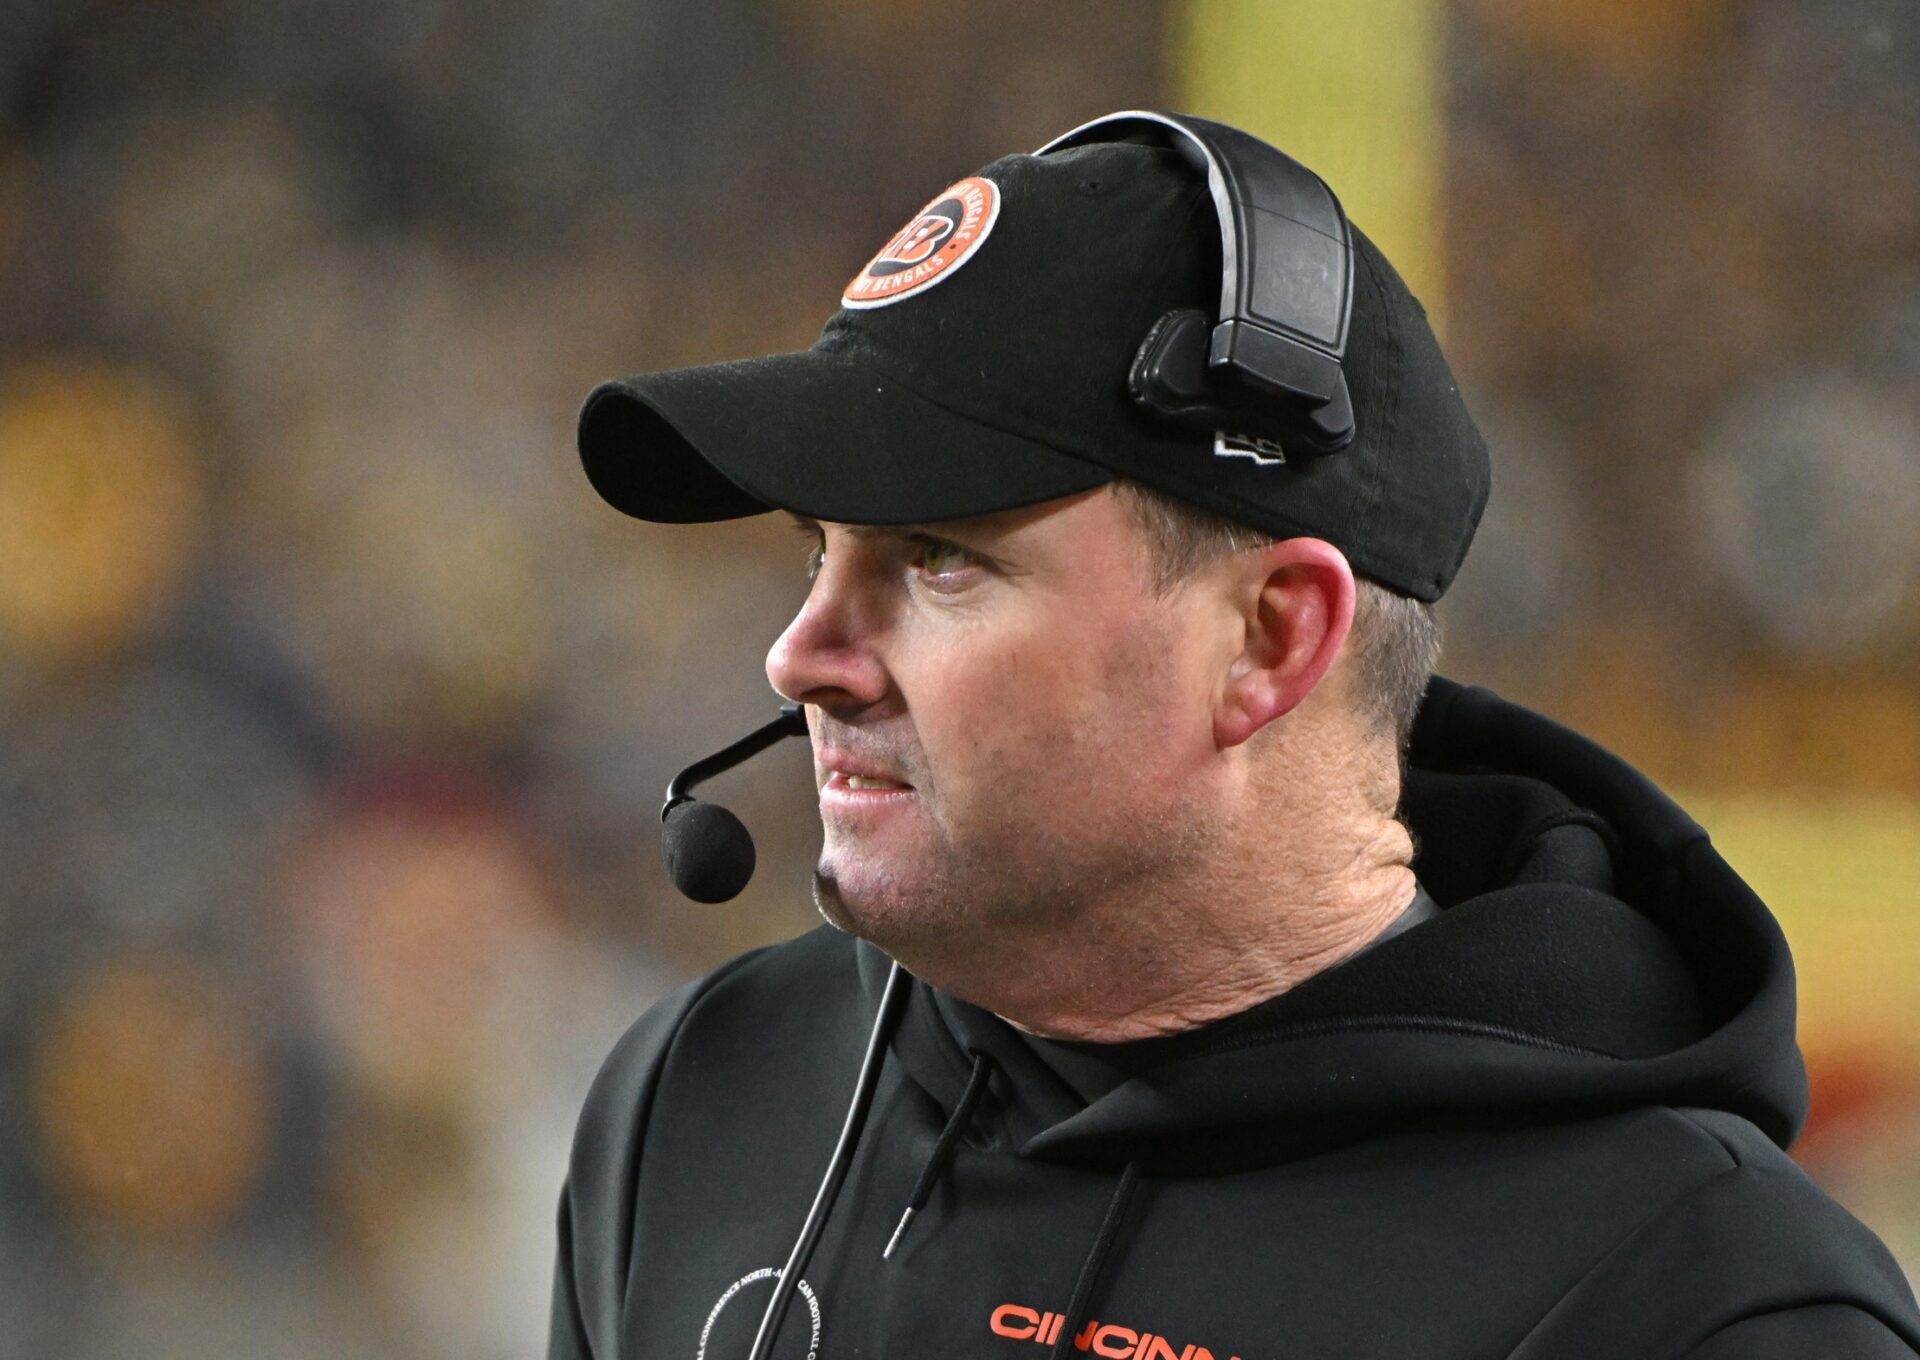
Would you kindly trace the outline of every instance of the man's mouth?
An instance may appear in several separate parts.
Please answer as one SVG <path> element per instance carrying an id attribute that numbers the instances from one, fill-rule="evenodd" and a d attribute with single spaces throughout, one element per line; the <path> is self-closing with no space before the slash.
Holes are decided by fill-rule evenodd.
<path id="1" fill-rule="evenodd" d="M 818 752 L 819 764 L 826 773 L 824 787 L 846 792 L 897 792 L 910 790 L 912 786 L 879 761 L 847 751 L 828 748 Z"/>
<path id="2" fill-rule="evenodd" d="M 877 775 L 855 773 L 836 768 L 829 771 L 826 787 L 841 790 L 857 792 L 900 792 L 910 790 L 912 786 L 900 781 Z"/>

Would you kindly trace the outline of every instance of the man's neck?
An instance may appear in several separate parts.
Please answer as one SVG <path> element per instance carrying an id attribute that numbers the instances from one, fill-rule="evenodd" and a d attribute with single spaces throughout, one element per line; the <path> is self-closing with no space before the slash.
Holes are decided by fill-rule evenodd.
<path id="1" fill-rule="evenodd" d="M 1417 886 L 1411 870 L 1401 866 L 1397 873 L 1383 876 L 1363 901 L 1353 900 L 1345 910 L 1328 913 L 1319 928 L 1288 931 L 1284 938 L 1218 941 L 1208 964 L 1202 951 L 1191 949 L 1172 967 L 1169 954 L 1157 951 L 1148 967 L 1131 970 L 1155 980 L 1116 1006 L 1108 1000 L 1115 992 L 1111 985 L 1073 1005 L 1059 991 L 999 1015 L 1023 1030 L 1046 1037 L 1102 1042 L 1117 1042 L 1182 1032 L 1240 1012 L 1287 990 L 1356 954 L 1397 919 L 1413 899 Z"/>
<path id="2" fill-rule="evenodd" d="M 1220 867 L 1202 880 L 1169 884 L 1077 916 L 1065 936 L 997 942 L 990 960 L 903 960 L 916 975 L 954 995 L 988 1009 L 1026 1031 L 1047 1037 L 1113 1042 L 1177 1033 L 1243 1011 L 1352 956 L 1395 921 L 1415 896 L 1411 837 L 1399 822 L 1381 815 L 1322 835 L 1315 845 L 1296 835 L 1278 856 Z"/>

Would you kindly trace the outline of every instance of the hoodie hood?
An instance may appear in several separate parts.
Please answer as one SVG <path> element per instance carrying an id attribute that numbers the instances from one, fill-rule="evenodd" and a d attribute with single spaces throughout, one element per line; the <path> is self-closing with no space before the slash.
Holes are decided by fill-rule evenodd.
<path id="1" fill-rule="evenodd" d="M 1199 1175 L 1276 1163 L 1390 1128 L 1547 1122 L 1651 1105 L 1706 1107 L 1741 1115 L 1785 1149 L 1807 1112 L 1806 1075 L 1794 1037 L 1794 983 L 1788 947 L 1772 915 L 1713 848 L 1704 830 L 1639 771 L 1589 739 L 1484 688 L 1433 677 L 1412 734 L 1401 812 L 1415 839 L 1414 874 L 1443 908 L 1441 914 L 1194 1036 L 1197 1042 L 1086 1104 L 1000 1018 L 913 980 L 891 1047 L 904 1072 L 949 1114 L 990 1071 L 964 1113 L 1018 1155 L 1077 1165 Z M 862 983 L 877 1000 L 890 960 L 864 941 L 859 947 Z"/>

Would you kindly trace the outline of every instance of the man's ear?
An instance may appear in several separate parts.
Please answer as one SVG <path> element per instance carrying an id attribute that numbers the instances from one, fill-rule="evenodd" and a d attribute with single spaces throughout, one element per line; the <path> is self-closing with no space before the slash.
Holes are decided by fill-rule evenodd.
<path id="1" fill-rule="evenodd" d="M 1244 646 L 1231 663 L 1215 712 L 1214 735 L 1220 749 L 1242 744 L 1267 724 L 1298 706 L 1326 674 L 1350 631 L 1356 596 L 1354 573 L 1340 550 L 1324 540 L 1299 536 L 1246 555 L 1234 585 L 1244 627 Z"/>

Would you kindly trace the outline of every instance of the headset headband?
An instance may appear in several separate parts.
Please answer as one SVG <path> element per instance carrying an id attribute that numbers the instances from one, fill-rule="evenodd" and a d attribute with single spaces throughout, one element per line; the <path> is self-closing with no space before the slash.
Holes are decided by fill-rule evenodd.
<path id="1" fill-rule="evenodd" d="M 1346 216 L 1336 196 L 1315 173 L 1263 141 L 1233 127 L 1192 116 L 1151 111 L 1125 111 L 1093 120 L 1045 144 L 1035 155 L 1096 142 L 1133 141 L 1173 147 L 1205 175 L 1221 233 L 1222 287 L 1216 318 L 1189 311 L 1168 313 L 1144 339 L 1129 382 L 1137 400 L 1171 418 L 1218 432 L 1238 430 L 1250 414 L 1258 425 L 1278 429 L 1287 451 L 1326 453 L 1346 446 L 1354 436 L 1352 405 L 1342 367 L 1352 306 L 1354 254 Z M 1249 392 L 1266 398 L 1250 404 Z"/>

